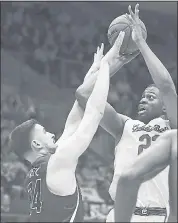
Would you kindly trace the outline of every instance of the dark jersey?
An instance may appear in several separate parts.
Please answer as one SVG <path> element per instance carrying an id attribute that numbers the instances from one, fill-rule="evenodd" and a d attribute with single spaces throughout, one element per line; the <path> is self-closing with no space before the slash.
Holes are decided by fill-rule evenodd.
<path id="1" fill-rule="evenodd" d="M 27 175 L 25 183 L 26 190 L 28 194 L 30 218 L 30 222 L 83 222 L 83 215 L 84 217 L 83 208 L 82 198 L 81 194 L 80 189 L 77 184 L 76 192 L 72 195 L 66 196 L 62 196 L 56 195 L 50 192 L 47 186 L 46 182 L 46 178 L 47 164 L 50 156 L 46 156 L 38 159 L 33 163 L 32 167 Z"/>

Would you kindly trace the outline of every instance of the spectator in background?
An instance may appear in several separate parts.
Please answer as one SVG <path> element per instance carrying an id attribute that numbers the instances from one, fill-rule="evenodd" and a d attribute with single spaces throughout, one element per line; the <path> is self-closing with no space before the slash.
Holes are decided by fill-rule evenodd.
<path id="1" fill-rule="evenodd" d="M 85 199 L 84 198 L 83 205 L 85 214 L 84 219 L 86 221 L 90 221 L 91 219 L 90 206 L 87 200 Z"/>
<path id="2" fill-rule="evenodd" d="M 6 193 L 4 187 L 1 187 L 2 194 L 1 197 L 1 212 L 3 212 L 8 213 L 10 210 L 10 206 L 11 200 L 10 195 Z"/>
<path id="3" fill-rule="evenodd" d="M 9 191 L 8 183 L 5 177 L 3 176 L 1 176 L 1 212 L 5 212 L 6 213 L 10 211 L 10 206 L 11 198 L 9 194 L 10 190 Z"/>
<path id="4" fill-rule="evenodd" d="M 102 219 L 104 222 L 109 211 L 109 209 L 107 205 L 107 204 L 104 203 L 100 205 L 100 209 L 99 210 L 101 214 L 100 219 Z"/>

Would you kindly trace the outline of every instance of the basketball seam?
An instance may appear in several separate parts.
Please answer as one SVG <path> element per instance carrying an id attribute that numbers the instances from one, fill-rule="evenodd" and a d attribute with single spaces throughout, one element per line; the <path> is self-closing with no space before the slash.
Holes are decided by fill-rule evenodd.
<path id="1" fill-rule="evenodd" d="M 118 33 L 118 30 L 114 31 L 113 30 L 112 34 Z M 128 26 L 126 27 L 122 30 L 123 32 L 126 28 L 130 27 Z M 111 37 L 113 35 L 110 35 L 110 38 L 108 35 L 109 40 Z M 119 30 L 119 32 L 120 32 L 120 31 Z"/>
<path id="2" fill-rule="evenodd" d="M 112 35 L 116 33 L 118 33 L 118 30 L 112 32 L 112 34 L 108 35 L 108 38 L 111 39 Z M 145 29 L 141 26 L 141 29 L 144 30 L 147 35 L 147 30 Z M 127 23 L 127 27 L 126 27 L 122 31 L 124 31 L 126 28 L 130 27 Z M 127 43 L 127 47 L 128 47 L 128 43 Z M 126 23 L 123 23 L 123 24 L 126 24 Z M 113 26 L 118 24 L 115 24 Z M 129 40 L 130 40 L 130 37 L 129 37 Z M 120 25 L 121 23 L 119 23 Z M 120 31 L 119 31 L 120 32 Z"/>
<path id="3" fill-rule="evenodd" d="M 114 26 L 119 24 L 124 25 L 124 24 L 130 27 L 131 26 L 127 23 L 115 23 L 117 24 L 113 24 L 113 25 L 109 27 L 109 29 L 113 27 Z M 147 30 L 141 26 L 141 29 L 145 31 L 146 33 L 147 31 Z M 124 30 L 125 30 L 125 29 L 124 28 Z M 115 33 L 115 32 L 114 31 L 114 33 Z"/>
<path id="4" fill-rule="evenodd" d="M 113 25 L 109 27 L 109 29 L 113 27 L 114 26 L 119 24 L 120 25 L 125 25 L 129 26 L 129 24 L 127 23 L 119 23 L 121 22 L 114 24 Z"/>

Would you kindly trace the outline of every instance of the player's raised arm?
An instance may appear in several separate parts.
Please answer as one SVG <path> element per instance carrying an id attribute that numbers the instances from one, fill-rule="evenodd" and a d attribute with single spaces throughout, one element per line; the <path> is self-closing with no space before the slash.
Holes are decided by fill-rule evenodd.
<path id="1" fill-rule="evenodd" d="M 126 57 L 120 56 L 119 53 L 120 46 L 122 45 L 123 37 L 124 37 L 122 33 L 121 32 L 113 46 L 106 55 L 102 58 L 103 50 L 103 44 L 97 51 L 93 65 L 86 77 L 83 84 L 77 89 L 76 93 L 76 97 L 81 107 L 84 109 L 86 105 L 88 99 L 91 93 L 95 83 L 98 74 L 98 70 L 97 69 L 99 60 L 105 60 L 108 62 L 110 69 L 110 77 L 118 71 L 122 66 L 130 61 L 138 55 L 138 51 L 133 54 Z M 106 105 L 104 116 L 102 120 L 101 121 L 100 125 L 115 138 L 119 136 L 122 132 L 125 122 L 128 118 L 128 117 L 121 114 L 118 114 L 112 106 L 108 103 Z"/>
<path id="2" fill-rule="evenodd" d="M 60 148 L 60 144 L 64 141 L 62 140 L 66 140 L 75 132 L 79 125 L 83 117 L 83 113 L 84 113 L 82 108 L 79 105 L 77 101 L 77 99 L 74 103 L 72 108 L 67 118 L 65 125 L 64 130 L 61 136 L 57 141 L 56 143 Z"/>
<path id="3" fill-rule="evenodd" d="M 83 118 L 74 134 L 66 140 L 64 140 L 64 142 L 61 146 L 61 148 L 57 149 L 54 155 L 52 156 L 55 156 L 61 158 L 65 160 L 65 162 L 72 160 L 77 160 L 79 157 L 86 149 L 89 145 L 94 135 L 103 116 L 108 94 L 109 88 L 109 67 L 107 63 L 108 62 L 103 62 L 101 65 L 97 79 L 94 88 L 90 97 L 87 103 Z M 62 154 L 61 150 L 63 150 Z M 69 154 L 70 152 L 70 156 L 69 158 Z"/>
<path id="4" fill-rule="evenodd" d="M 137 4 L 135 7 L 135 12 L 134 14 L 132 10 L 130 5 L 129 8 L 130 15 L 126 15 L 129 20 L 132 26 L 132 37 L 133 39 L 136 43 L 139 49 L 142 54 L 153 80 L 159 89 L 162 95 L 164 104 L 166 108 L 168 118 L 170 122 L 172 128 L 177 128 L 177 95 L 175 87 L 172 79 L 168 71 L 162 63 L 152 51 L 149 47 L 145 40 L 143 38 L 141 30 L 139 23 L 139 8 L 138 10 L 139 5 Z"/>
<path id="5" fill-rule="evenodd" d="M 58 146 L 55 153 L 51 156 L 48 163 L 47 174 L 47 183 L 49 188 L 55 193 L 62 195 L 68 195 L 72 194 L 75 190 L 76 186 L 75 171 L 77 163 L 79 157 L 88 147 L 98 127 L 100 120 L 102 119 L 106 103 L 109 89 L 109 67 L 106 62 L 101 64 L 99 72 L 95 86 L 89 99 L 87 103 L 83 118 L 76 129 L 67 139 L 64 135 L 64 140 L 57 142 Z M 75 103 L 73 107 L 75 109 Z M 68 185 L 70 181 L 71 185 Z"/>

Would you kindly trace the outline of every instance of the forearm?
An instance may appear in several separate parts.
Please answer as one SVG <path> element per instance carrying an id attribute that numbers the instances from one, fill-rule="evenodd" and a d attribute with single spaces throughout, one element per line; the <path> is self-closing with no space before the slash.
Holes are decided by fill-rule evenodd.
<path id="1" fill-rule="evenodd" d="M 175 89 L 175 87 L 171 77 L 168 71 L 162 63 L 158 58 L 152 51 L 144 39 L 142 39 L 137 42 L 137 45 L 141 53 L 142 54 L 147 66 L 150 73 L 154 82 L 160 90 L 162 90 L 170 88 Z"/>
<path id="2" fill-rule="evenodd" d="M 138 191 L 140 186 L 140 182 L 136 180 L 132 180 L 125 178 L 123 178 L 121 177 L 118 182 L 116 195 L 115 204 L 115 222 L 130 222 L 134 209 L 136 204 Z"/>
<path id="3" fill-rule="evenodd" d="M 76 91 L 76 98 L 78 101 L 81 107 L 84 109 L 86 105 L 88 98 L 89 98 L 94 87 L 94 85 L 96 81 L 98 73 L 98 71 L 97 71 L 91 75 L 87 78 L 82 85 L 80 85 Z"/>
<path id="4" fill-rule="evenodd" d="M 90 143 L 93 137 L 97 130 L 99 124 L 103 116 L 107 99 L 109 88 L 109 67 L 107 63 L 105 63 L 101 65 L 97 79 L 93 90 L 87 102 L 86 107 L 83 118 L 77 130 L 74 135 L 74 140 L 78 139 L 77 141 L 81 142 L 81 144 L 79 143 L 77 147 L 75 152 L 73 148 L 74 154 L 77 158 L 86 150 Z M 102 85 L 101 83 L 102 80 Z"/>
<path id="5" fill-rule="evenodd" d="M 87 112 L 88 109 L 96 110 L 100 113 L 104 114 L 104 111 L 107 100 L 109 89 L 109 66 L 107 62 L 105 62 L 101 64 L 97 77 L 93 90 L 89 98 L 87 103 L 85 112 Z"/>
<path id="6" fill-rule="evenodd" d="M 93 73 L 91 73 L 92 71 L 91 69 L 90 72 L 88 72 L 85 79 L 84 78 L 84 83 L 81 85 L 79 87 L 76 91 L 76 97 L 81 107 L 84 109 L 86 105 L 87 101 L 91 94 L 91 93 L 93 90 L 98 74 L 99 70 L 98 70 Z M 107 53 L 103 59 L 103 60 L 110 61 L 108 62 L 109 66 L 109 73 L 110 79 L 123 65 L 123 63 L 118 59 L 115 63 L 111 62 L 111 59 L 107 57 Z"/>

